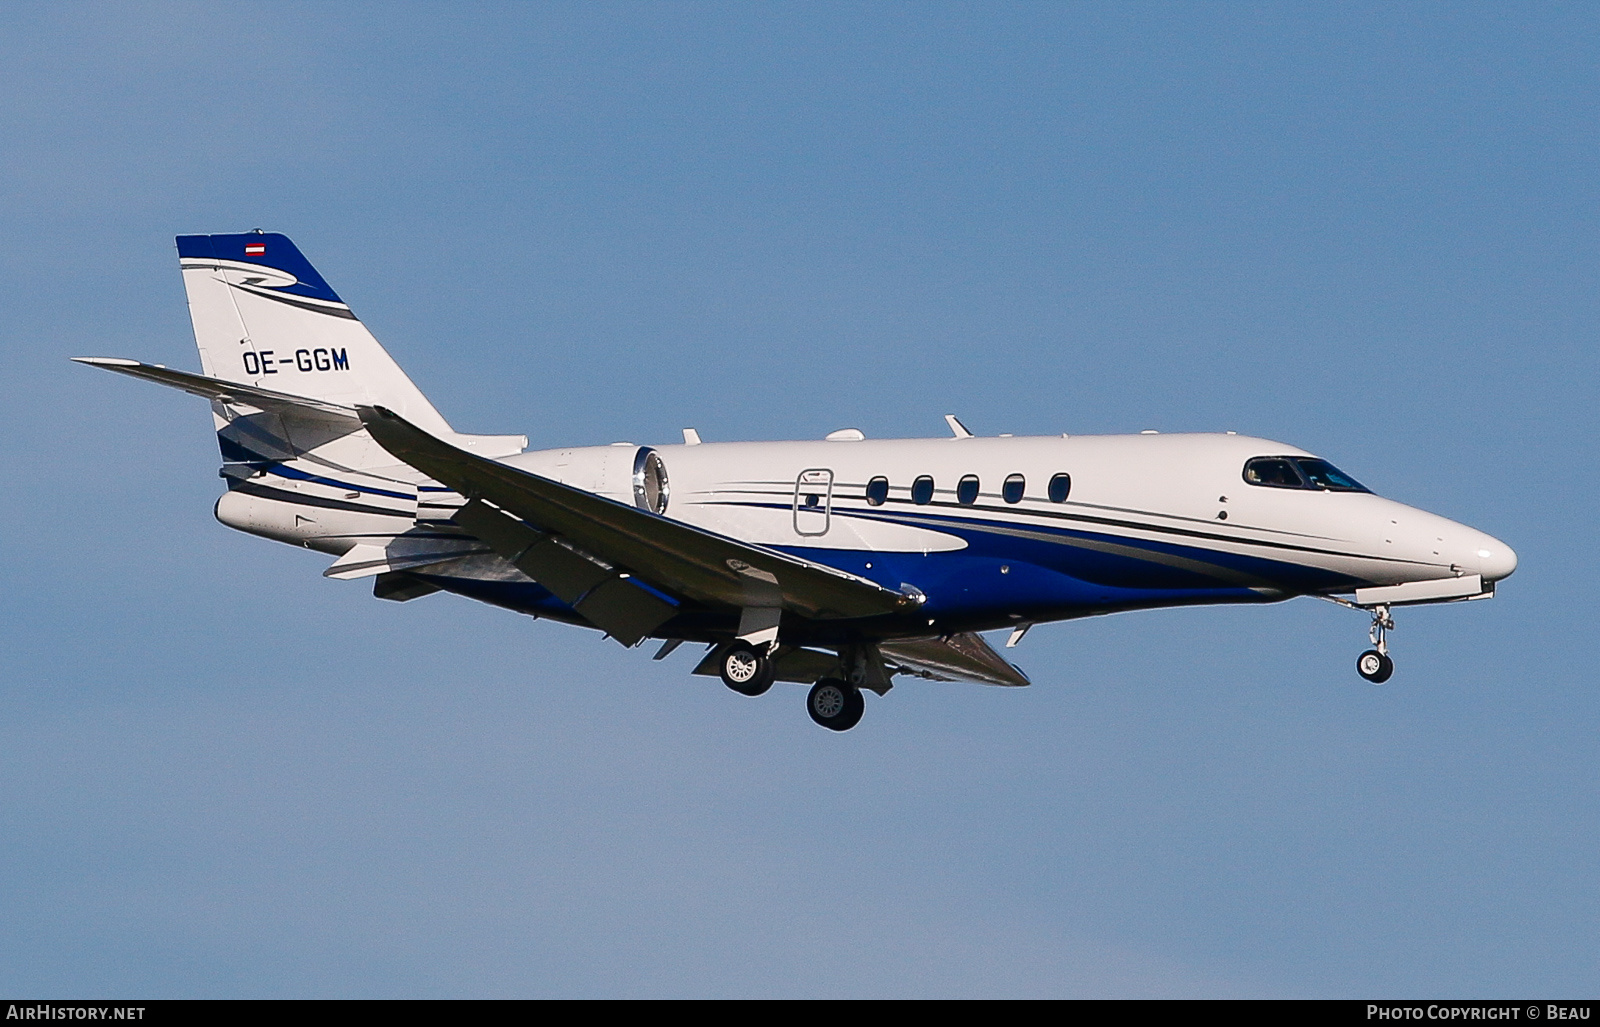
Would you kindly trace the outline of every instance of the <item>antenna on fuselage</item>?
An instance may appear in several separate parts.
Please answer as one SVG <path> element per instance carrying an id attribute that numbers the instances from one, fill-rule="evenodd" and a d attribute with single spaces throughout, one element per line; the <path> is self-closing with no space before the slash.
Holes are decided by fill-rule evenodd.
<path id="1" fill-rule="evenodd" d="M 946 414 L 944 417 L 952 432 L 955 438 L 974 438 L 973 434 L 954 414 Z"/>

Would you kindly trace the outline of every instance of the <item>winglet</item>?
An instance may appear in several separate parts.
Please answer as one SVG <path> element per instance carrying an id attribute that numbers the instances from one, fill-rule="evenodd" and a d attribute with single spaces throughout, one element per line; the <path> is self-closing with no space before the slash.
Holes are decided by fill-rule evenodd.
<path id="1" fill-rule="evenodd" d="M 944 417 L 952 432 L 954 438 L 974 438 L 973 434 L 954 414 L 946 414 Z"/>

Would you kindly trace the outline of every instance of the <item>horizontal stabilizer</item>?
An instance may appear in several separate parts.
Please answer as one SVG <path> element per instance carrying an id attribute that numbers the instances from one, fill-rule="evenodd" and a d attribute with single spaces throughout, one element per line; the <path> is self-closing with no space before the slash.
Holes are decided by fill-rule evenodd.
<path id="1" fill-rule="evenodd" d="M 384 547 L 365 544 L 359 544 L 354 546 L 322 572 L 325 577 L 346 580 L 383 573 L 391 570 Z"/>
<path id="2" fill-rule="evenodd" d="M 886 661 L 902 672 L 934 680 L 977 683 L 1004 686 L 1026 686 L 1031 682 L 1021 670 L 1008 662 L 983 639 L 974 633 L 966 632 L 944 636 L 883 641 L 879 647 Z"/>
<path id="3" fill-rule="evenodd" d="M 354 546 L 323 572 L 324 577 L 348 580 L 404 570 L 413 570 L 489 551 L 485 547 L 470 539 L 415 538 L 403 535 L 393 539 L 385 546 L 362 543 Z"/>
<path id="4" fill-rule="evenodd" d="M 347 432 L 360 430 L 362 425 L 355 408 L 326 400 L 280 392 L 251 385 L 122 358 L 92 357 L 73 357 L 74 361 L 174 388 L 237 408 L 245 408 L 322 422 Z M 452 444 L 483 457 L 497 458 L 517 454 L 527 447 L 527 437 L 522 435 L 478 435 L 451 432 L 447 437 Z"/>
<path id="5" fill-rule="evenodd" d="M 74 361 L 164 385 L 215 401 L 246 405 L 273 412 L 313 412 L 329 418 L 342 418 L 360 423 L 354 408 L 321 400 L 287 394 L 189 372 L 179 371 L 124 358 L 74 357 Z"/>
<path id="6" fill-rule="evenodd" d="M 375 578 L 373 592 L 375 598 L 404 602 L 442 591 L 441 586 L 412 576 L 403 572 L 381 573 Z"/>

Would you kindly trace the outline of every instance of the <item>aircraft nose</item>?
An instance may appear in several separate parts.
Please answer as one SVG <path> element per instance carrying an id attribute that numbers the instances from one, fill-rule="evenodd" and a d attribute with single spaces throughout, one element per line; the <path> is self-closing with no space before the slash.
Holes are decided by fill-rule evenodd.
<path id="1" fill-rule="evenodd" d="M 1480 535 L 1474 554 L 1479 571 L 1485 582 L 1497 581 L 1507 577 L 1514 572 L 1518 564 L 1518 558 L 1512 548 L 1499 540 L 1487 535 Z"/>

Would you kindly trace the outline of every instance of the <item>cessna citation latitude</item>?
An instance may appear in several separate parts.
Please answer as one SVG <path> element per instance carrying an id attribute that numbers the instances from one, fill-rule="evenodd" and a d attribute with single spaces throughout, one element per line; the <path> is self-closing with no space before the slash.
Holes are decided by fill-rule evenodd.
<path id="1" fill-rule="evenodd" d="M 817 441 L 706 444 L 689 428 L 681 445 L 614 445 L 527 451 L 525 436 L 456 433 L 286 236 L 259 232 L 176 238 L 202 374 L 122 359 L 77 359 L 210 399 L 227 487 L 214 512 L 225 526 L 335 556 L 324 575 L 339 579 L 372 578 L 374 596 L 404 602 L 442 590 L 528 614 L 600 630 L 627 647 L 660 638 L 659 660 L 687 640 L 708 646 L 694 673 L 719 676 L 732 691 L 757 697 L 778 680 L 810 685 L 806 710 L 820 726 L 844 732 L 863 716 L 863 690 L 885 695 L 895 675 L 1009 686 L 1030 682 L 978 633 L 1009 629 L 1009 648 L 1034 624 L 1123 611 L 1204 604 L 1274 602 L 1306 594 L 1370 612 L 1372 647 L 1356 661 L 1360 675 L 1379 684 L 1393 673 L 1386 638 L 1393 606 L 1487 598 L 1518 562 L 1505 542 L 1444 518 L 1378 496 L 1325 460 L 1290 445 L 1229 433 L 977 438 L 950 415 L 951 438 L 874 441 L 846 428 Z"/>

